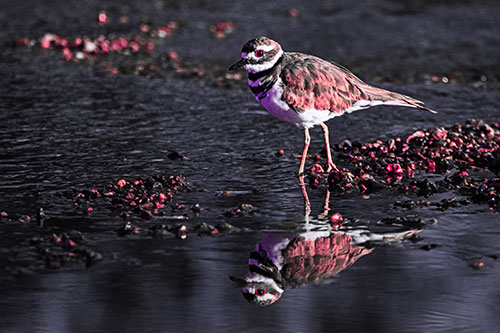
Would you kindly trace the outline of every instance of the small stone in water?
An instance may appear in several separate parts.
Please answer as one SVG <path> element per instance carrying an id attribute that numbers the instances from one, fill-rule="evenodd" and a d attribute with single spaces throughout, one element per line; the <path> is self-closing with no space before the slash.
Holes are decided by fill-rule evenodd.
<path id="1" fill-rule="evenodd" d="M 185 156 L 180 153 L 176 151 L 173 151 L 169 153 L 168 152 L 167 156 L 169 159 L 174 160 L 179 160 L 186 159 Z"/>
<path id="2" fill-rule="evenodd" d="M 341 214 L 339 213 L 335 213 L 337 214 L 332 215 L 330 219 L 330 223 L 332 227 L 334 230 L 338 230 L 342 225 L 343 218 Z"/>
<path id="3" fill-rule="evenodd" d="M 480 261 L 476 262 L 472 265 L 472 267 L 473 269 L 478 270 L 482 268 L 483 266 L 484 268 L 484 263 Z"/>
<path id="4" fill-rule="evenodd" d="M 441 247 L 441 245 L 433 243 L 431 244 L 427 244 L 420 247 L 420 249 L 427 251 Z"/>
<path id="5" fill-rule="evenodd" d="M 99 25 L 104 25 L 108 23 L 108 18 L 105 12 L 100 12 L 102 13 L 99 13 L 98 17 L 98 21 Z"/>
<path id="6" fill-rule="evenodd" d="M 196 213 L 200 213 L 203 209 L 200 205 L 201 204 L 197 203 L 195 204 L 191 207 L 191 210 Z"/>

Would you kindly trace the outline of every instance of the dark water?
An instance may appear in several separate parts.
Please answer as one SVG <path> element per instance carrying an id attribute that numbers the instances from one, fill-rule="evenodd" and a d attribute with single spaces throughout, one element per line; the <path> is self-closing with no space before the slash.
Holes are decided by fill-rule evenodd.
<path id="1" fill-rule="evenodd" d="M 356 193 L 330 199 L 332 211 L 357 220 L 352 227 L 373 226 L 386 216 L 417 216 L 428 222 L 434 217 L 439 222 L 421 231 L 422 243 L 401 242 L 379 245 L 333 279 L 288 290 L 272 307 L 260 308 L 246 302 L 229 276 L 244 276 L 249 254 L 268 232 L 301 233 L 304 229 L 303 199 L 295 178 L 303 137 L 302 132 L 269 116 L 253 99 L 250 92 L 201 87 L 198 82 L 171 78 L 153 79 L 129 75 L 114 76 L 90 72 L 87 65 L 69 64 L 50 53 L 27 54 L 7 49 L 2 52 L 0 94 L 0 210 L 13 215 L 34 215 L 41 206 L 49 217 L 43 229 L 32 223 L 7 222 L 0 225 L 1 252 L 0 327 L 3 332 L 34 331 L 185 331 L 318 331 L 423 332 L 451 331 L 492 332 L 499 329 L 500 290 L 498 286 L 500 221 L 498 214 L 476 204 L 443 212 L 431 209 L 393 210 L 392 203 L 407 197 L 384 190 L 364 199 Z M 183 19 L 190 24 L 171 42 L 181 54 L 203 60 L 218 59 L 223 64 L 237 57 L 242 43 L 257 34 L 273 35 L 291 48 L 356 65 L 357 73 L 373 70 L 371 80 L 387 69 L 414 79 L 386 87 L 417 97 L 441 112 L 437 115 L 397 108 L 376 108 L 335 119 L 329 123 L 333 143 L 348 138 L 366 141 L 410 134 L 416 127 L 447 126 L 473 117 L 498 122 L 500 95 L 494 84 L 488 89 L 479 88 L 475 81 L 446 85 L 429 85 L 413 74 L 474 68 L 492 78 L 493 54 L 498 51 L 498 8 L 487 1 L 472 7 L 462 4 L 429 6 L 425 1 L 413 3 L 412 14 L 397 14 L 405 2 L 387 1 L 359 9 L 346 1 L 330 8 L 329 2 L 308 6 L 295 3 L 300 10 L 299 19 L 290 23 L 283 13 L 293 4 L 252 5 L 250 11 L 241 3 L 226 5 L 200 1 L 182 5 L 170 2 L 151 4 L 129 3 L 131 21 Z M 145 234 L 121 238 L 114 231 L 123 221 L 106 206 L 85 217 L 62 193 L 69 189 L 81 190 L 101 186 L 122 178 L 146 177 L 157 174 L 182 174 L 199 190 L 178 195 L 175 199 L 188 204 L 200 203 L 204 211 L 187 223 L 216 223 L 227 221 L 244 230 L 215 238 L 191 235 L 186 239 L 153 239 Z M 47 31 L 76 35 L 96 33 L 96 28 L 88 28 L 98 10 L 119 11 L 121 7 L 111 2 L 92 3 L 83 8 L 78 3 L 37 5 L 4 3 L 2 40 L 17 36 L 41 37 Z M 88 269 L 77 264 L 59 269 L 46 269 L 28 240 L 34 235 L 57 233 L 70 229 L 84 231 L 90 247 L 104 255 L 102 260 Z M 208 25 L 221 20 L 234 20 L 240 29 L 224 41 L 208 39 Z M 243 202 L 257 206 L 257 215 L 230 219 L 221 215 Z M 313 218 L 321 212 L 326 189 L 309 190 Z M 322 146 L 320 129 L 313 129 L 312 152 L 319 152 Z M 189 159 L 182 161 L 166 158 L 170 151 L 179 151 Z M 427 243 L 441 245 L 428 252 L 419 248 Z M 486 265 L 478 271 L 469 267 L 479 260 Z M 153 221 L 137 221 L 146 230 Z M 275 155 L 280 148 L 286 152 L 284 158 Z M 219 196 L 226 189 L 232 196 Z M 385 59 L 392 52 L 395 60 Z"/>

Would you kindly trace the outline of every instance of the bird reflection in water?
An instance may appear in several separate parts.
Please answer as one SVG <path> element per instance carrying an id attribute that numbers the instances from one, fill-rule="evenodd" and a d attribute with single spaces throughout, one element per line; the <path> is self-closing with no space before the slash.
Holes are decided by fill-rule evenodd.
<path id="1" fill-rule="evenodd" d="M 304 211 L 306 219 L 307 221 L 311 212 L 311 206 L 304 179 L 304 175 L 300 175 L 299 178 L 299 186 L 301 190 L 304 201 Z M 327 187 L 326 194 L 323 206 L 323 211 L 318 217 L 319 219 L 323 219 L 327 217 L 330 209 L 329 205 L 330 197 L 330 191 Z"/>
<path id="2" fill-rule="evenodd" d="M 250 255 L 248 265 L 248 272 L 243 278 L 229 277 L 240 286 L 244 297 L 250 302 L 262 306 L 268 306 L 279 300 L 286 289 L 293 288 L 320 281 L 335 276 L 345 269 L 354 264 L 357 260 L 373 251 L 373 245 L 379 243 L 386 243 L 403 239 L 419 232 L 421 230 L 410 229 L 381 233 L 370 232 L 367 228 L 361 228 L 339 231 L 330 230 L 324 231 L 309 231 L 297 234 L 288 234 L 276 233 L 268 234 L 255 246 L 255 250 Z"/>

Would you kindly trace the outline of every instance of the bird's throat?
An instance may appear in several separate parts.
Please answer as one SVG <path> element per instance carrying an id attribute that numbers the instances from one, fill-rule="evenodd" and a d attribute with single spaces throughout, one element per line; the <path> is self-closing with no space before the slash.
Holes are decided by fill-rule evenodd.
<path id="1" fill-rule="evenodd" d="M 265 97 L 267 93 L 273 86 L 276 82 L 280 74 L 281 70 L 281 64 L 284 56 L 281 56 L 272 67 L 266 70 L 256 73 L 248 73 L 248 81 L 250 88 L 252 92 L 259 101 Z"/>

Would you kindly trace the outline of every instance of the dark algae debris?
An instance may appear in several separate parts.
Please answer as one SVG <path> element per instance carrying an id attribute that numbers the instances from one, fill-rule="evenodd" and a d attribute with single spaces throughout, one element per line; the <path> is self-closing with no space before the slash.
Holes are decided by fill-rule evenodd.
<path id="1" fill-rule="evenodd" d="M 451 197 L 432 203 L 427 200 L 411 200 L 395 203 L 396 207 L 409 209 L 432 206 L 445 210 L 451 207 L 459 207 L 470 203 L 485 204 L 492 210 L 499 210 L 500 192 L 499 164 L 500 160 L 500 132 L 498 123 L 488 124 L 481 120 L 470 120 L 463 124 L 458 124 L 444 128 L 433 128 L 418 130 L 405 139 L 401 138 L 364 143 L 346 141 L 334 146 L 335 157 L 349 164 L 349 168 L 331 172 L 327 178 L 327 185 L 333 194 L 342 194 L 356 190 L 363 194 L 369 194 L 383 189 L 390 188 L 408 195 L 413 194 L 420 197 L 428 198 L 437 193 L 454 193 L 461 198 Z M 309 180 L 312 188 L 317 187 L 322 176 L 322 167 L 316 163 L 309 171 Z M 426 175 L 443 175 L 437 180 L 428 179 Z"/>

